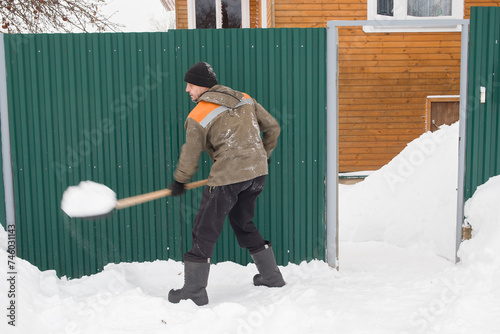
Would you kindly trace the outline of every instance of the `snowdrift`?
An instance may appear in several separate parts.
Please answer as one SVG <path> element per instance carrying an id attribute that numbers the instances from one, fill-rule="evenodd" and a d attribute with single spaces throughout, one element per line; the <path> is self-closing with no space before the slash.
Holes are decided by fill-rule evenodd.
<path id="1" fill-rule="evenodd" d="M 465 205 L 464 212 L 466 219 L 472 227 L 473 231 L 473 238 L 462 243 L 458 254 L 464 264 L 471 264 L 479 262 L 488 263 L 498 267 L 500 258 L 500 176 L 489 178 L 489 181 L 477 188 L 472 198 L 467 201 Z M 500 282 L 500 277 L 496 282 Z"/>
<path id="2" fill-rule="evenodd" d="M 458 122 L 451 126 L 443 126 L 434 133 L 428 132 L 408 144 L 406 148 L 388 164 L 366 178 L 363 182 L 350 186 L 340 185 L 339 205 L 340 237 L 341 241 L 352 241 L 356 242 L 373 240 L 382 241 L 402 247 L 414 246 L 426 251 L 430 251 L 451 260 L 455 260 L 455 239 L 458 171 Z"/>

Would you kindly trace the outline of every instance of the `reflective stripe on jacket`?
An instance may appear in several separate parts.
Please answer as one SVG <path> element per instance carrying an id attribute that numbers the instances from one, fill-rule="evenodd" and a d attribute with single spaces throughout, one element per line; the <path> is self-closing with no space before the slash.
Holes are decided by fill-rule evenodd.
<path id="1" fill-rule="evenodd" d="M 197 105 L 190 113 L 185 121 L 186 141 L 182 148 L 177 169 L 174 175 L 175 180 L 187 184 L 197 170 L 202 152 L 206 151 L 213 162 L 208 179 L 208 185 L 213 186 L 227 185 L 252 179 L 268 173 L 267 161 L 276 145 L 280 130 L 279 124 L 265 109 L 247 94 L 235 91 L 228 87 L 216 85 L 199 97 Z"/>
<path id="2" fill-rule="evenodd" d="M 192 110 L 188 117 L 192 118 L 199 123 L 202 127 L 206 128 L 210 122 L 222 113 L 230 109 L 229 107 L 215 104 L 210 102 L 200 101 L 196 107 Z M 253 104 L 253 101 L 248 94 L 242 93 L 245 97 L 233 108 L 237 108 L 246 104 Z"/>

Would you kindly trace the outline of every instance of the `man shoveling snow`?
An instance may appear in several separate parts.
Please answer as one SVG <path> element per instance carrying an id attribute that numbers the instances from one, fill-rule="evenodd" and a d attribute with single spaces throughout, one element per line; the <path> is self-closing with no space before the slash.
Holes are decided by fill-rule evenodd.
<path id="1" fill-rule="evenodd" d="M 254 278 L 254 284 L 272 287 L 280 287 L 286 284 L 278 268 L 270 242 L 265 241 L 252 221 L 257 198 L 263 189 L 268 168 L 268 160 L 277 144 L 280 128 L 278 123 L 264 108 L 248 95 L 218 84 L 216 76 L 211 66 L 203 61 L 191 66 L 185 75 L 186 90 L 197 105 L 190 113 L 185 123 L 186 133 L 186 142 L 182 148 L 177 169 L 174 174 L 174 181 L 170 187 L 173 196 L 180 196 L 184 191 L 185 185 L 196 172 L 201 154 L 206 150 L 213 162 L 197 215 L 194 221 L 192 233 L 193 245 L 191 249 L 184 257 L 185 282 L 183 288 L 170 291 L 168 298 L 170 302 L 176 303 L 184 299 L 191 299 L 198 305 L 208 304 L 208 298 L 206 290 L 212 254 L 227 215 L 240 246 L 249 250 L 259 272 Z"/>

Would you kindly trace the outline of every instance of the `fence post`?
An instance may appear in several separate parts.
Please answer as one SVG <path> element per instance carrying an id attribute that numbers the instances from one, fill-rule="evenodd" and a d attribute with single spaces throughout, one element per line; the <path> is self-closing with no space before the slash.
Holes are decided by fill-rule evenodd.
<path id="1" fill-rule="evenodd" d="M 326 184 L 326 252 L 327 261 L 329 265 L 338 269 L 338 176 L 338 78 L 338 28 L 334 25 L 328 22 L 327 27 L 327 79 L 326 84 L 327 104 L 326 117 L 327 121 L 326 136 L 327 142 L 326 153 L 327 157 Z"/>
<path id="2" fill-rule="evenodd" d="M 462 227 L 464 219 L 464 202 L 465 180 L 466 147 L 467 108 L 467 91 L 468 69 L 468 53 L 469 31 L 469 22 L 468 20 L 462 24 L 461 41 L 461 56 L 460 79 L 460 95 L 459 118 L 459 135 L 458 176 L 457 209 L 456 247 L 455 254 L 455 263 L 459 262 L 458 252 L 462 239 Z"/>
<path id="3" fill-rule="evenodd" d="M 5 200 L 6 219 L 5 226 L 7 231 L 13 230 L 15 231 L 16 226 L 15 215 L 14 192 L 13 177 L 11 153 L 9 118 L 7 86 L 6 60 L 5 57 L 4 34 L 0 33 L 0 114 L 1 138 L 3 169 L 4 192 Z M 16 253 L 17 257 L 17 249 L 13 249 Z"/>

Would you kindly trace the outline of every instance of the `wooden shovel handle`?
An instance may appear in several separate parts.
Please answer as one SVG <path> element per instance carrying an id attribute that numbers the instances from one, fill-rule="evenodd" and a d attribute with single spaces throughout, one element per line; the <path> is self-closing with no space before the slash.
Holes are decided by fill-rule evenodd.
<path id="1" fill-rule="evenodd" d="M 115 209 L 117 210 L 133 206 L 164 197 L 171 195 L 171 189 L 163 189 L 157 191 L 121 199 L 116 202 Z M 186 184 L 184 189 L 192 189 L 206 185 L 208 180 L 202 180 Z"/>

